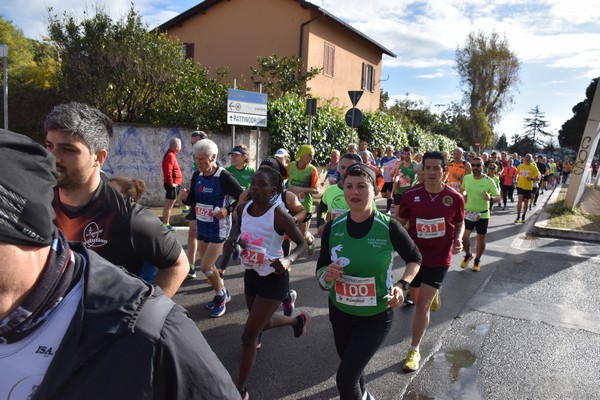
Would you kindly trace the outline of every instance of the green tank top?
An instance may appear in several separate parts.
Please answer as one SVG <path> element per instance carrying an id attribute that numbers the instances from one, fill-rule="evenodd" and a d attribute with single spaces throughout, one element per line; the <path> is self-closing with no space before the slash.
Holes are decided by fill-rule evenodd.
<path id="1" fill-rule="evenodd" d="M 392 286 L 392 268 L 394 256 L 394 250 L 390 238 L 389 228 L 390 218 L 376 210 L 372 227 L 366 235 L 358 239 L 350 237 L 347 231 L 346 224 L 349 213 L 343 214 L 332 223 L 329 239 L 330 252 L 331 260 L 343 266 L 343 278 L 330 289 L 330 299 L 338 309 L 349 314 L 359 316 L 368 316 L 375 315 L 384 311 L 389 307 L 387 303 L 389 290 Z"/>

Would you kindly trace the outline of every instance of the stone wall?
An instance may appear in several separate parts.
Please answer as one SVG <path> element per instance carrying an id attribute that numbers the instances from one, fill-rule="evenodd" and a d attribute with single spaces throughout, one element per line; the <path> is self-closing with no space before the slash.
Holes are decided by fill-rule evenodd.
<path id="1" fill-rule="evenodd" d="M 192 173 L 193 160 L 191 152 L 191 134 L 194 130 L 187 128 L 161 127 L 132 124 L 114 124 L 114 134 L 111 140 L 108 157 L 102 169 L 110 176 L 120 175 L 135 179 L 143 179 L 146 185 L 146 194 L 141 198 L 140 203 L 149 206 L 162 206 L 164 202 L 164 193 L 162 171 L 162 158 L 167 150 L 171 138 L 176 137 L 182 139 L 182 150 L 178 156 L 178 161 L 183 174 L 185 187 L 189 186 Z M 250 165 L 256 168 L 256 160 L 262 160 L 268 156 L 269 136 L 268 132 L 252 130 L 242 130 L 238 128 L 235 134 L 235 144 L 243 143 L 249 147 L 251 156 Z M 218 158 L 224 167 L 230 165 L 230 158 L 227 154 L 233 146 L 231 131 L 222 133 L 209 133 L 209 138 L 215 142 L 219 149 Z M 256 146 L 260 137 L 260 145 Z"/>

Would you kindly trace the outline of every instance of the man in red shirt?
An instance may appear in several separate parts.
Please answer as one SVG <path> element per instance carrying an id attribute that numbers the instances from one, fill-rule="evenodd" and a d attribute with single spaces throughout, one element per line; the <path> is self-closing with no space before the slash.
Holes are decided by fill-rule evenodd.
<path id="1" fill-rule="evenodd" d="M 403 367 L 406 372 L 418 370 L 420 361 L 419 344 L 429 324 L 430 310 L 437 311 L 440 303 L 439 292 L 445 276 L 451 265 L 452 255 L 460 253 L 462 249 L 462 237 L 464 230 L 464 198 L 455 190 L 443 183 L 446 170 L 445 158 L 442 153 L 435 151 L 424 153 L 423 164 L 426 178 L 424 182 L 406 190 L 402 196 L 399 209 L 399 222 L 406 227 L 409 234 L 421 252 L 423 260 L 420 270 L 410 284 L 411 296 L 416 306 L 411 345 Z M 408 283 L 400 281 L 406 288 Z"/>
<path id="2" fill-rule="evenodd" d="M 177 138 L 172 138 L 170 141 L 168 150 L 163 157 L 162 166 L 164 186 L 166 192 L 165 203 L 163 210 L 163 224 L 170 232 L 175 230 L 170 224 L 171 211 L 176 200 L 179 188 L 182 183 L 182 175 L 176 156 L 181 150 L 181 139 Z"/>

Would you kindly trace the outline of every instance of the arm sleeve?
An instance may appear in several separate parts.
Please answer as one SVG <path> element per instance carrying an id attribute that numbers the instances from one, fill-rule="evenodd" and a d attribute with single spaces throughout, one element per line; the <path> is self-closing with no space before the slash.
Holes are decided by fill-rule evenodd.
<path id="1" fill-rule="evenodd" d="M 168 151 L 165 156 L 162 163 L 163 179 L 164 183 L 166 183 L 171 186 L 174 184 L 172 170 L 173 172 L 174 164 L 174 155 L 173 153 Z"/>
<path id="2" fill-rule="evenodd" d="M 179 400 L 196 399 L 240 399 L 240 395 L 230 375 L 194 323 L 180 306 L 176 305 L 169 314 L 161 332 L 160 343 L 154 365 L 156 371 L 154 386 L 159 398 Z"/>
<path id="3" fill-rule="evenodd" d="M 231 196 L 237 201 L 244 190 L 243 188 L 235 178 L 230 172 L 225 170 L 221 173 L 220 178 L 220 184 L 222 189 L 224 193 Z"/>
<path id="4" fill-rule="evenodd" d="M 168 232 L 163 229 L 160 221 L 153 212 L 147 208 L 134 203 L 131 212 L 131 240 L 133 248 L 137 258 L 145 261 L 161 269 L 169 268 L 177 261 L 181 253 L 182 249 L 174 234 Z"/>
<path id="5" fill-rule="evenodd" d="M 317 261 L 316 270 L 317 272 L 321 268 L 327 266 L 331 263 L 331 257 L 329 249 L 329 238 L 331 227 L 331 222 L 325 223 L 325 225 L 321 239 L 321 250 L 319 254 L 319 257 Z"/>
<path id="6" fill-rule="evenodd" d="M 190 206 L 195 206 L 195 187 L 199 177 L 199 171 L 195 171 L 192 176 L 189 190 L 188 191 L 188 195 L 185 201 L 184 202 L 185 205 Z"/>
<path id="7" fill-rule="evenodd" d="M 422 257 L 418 248 L 411 238 L 406 230 L 402 227 L 398 221 L 394 220 L 390 220 L 389 228 L 390 227 L 389 233 L 391 241 L 395 251 L 399 254 L 406 263 L 414 262 L 420 265 L 422 264 Z"/>

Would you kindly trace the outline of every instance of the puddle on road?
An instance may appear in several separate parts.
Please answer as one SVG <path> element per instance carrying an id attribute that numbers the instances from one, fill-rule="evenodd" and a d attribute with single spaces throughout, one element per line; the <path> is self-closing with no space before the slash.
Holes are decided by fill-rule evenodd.
<path id="1" fill-rule="evenodd" d="M 449 366 L 449 378 L 452 383 L 445 392 L 434 397 L 437 399 L 484 400 L 477 387 L 478 368 L 476 355 L 468 349 L 456 349 L 443 352 L 439 352 L 433 356 L 433 363 L 443 363 Z M 477 336 L 482 337 L 488 334 L 492 324 L 490 321 L 474 326 L 473 330 Z M 411 393 L 411 396 L 405 397 L 408 399 L 425 399 L 425 396 L 415 393 Z"/>

